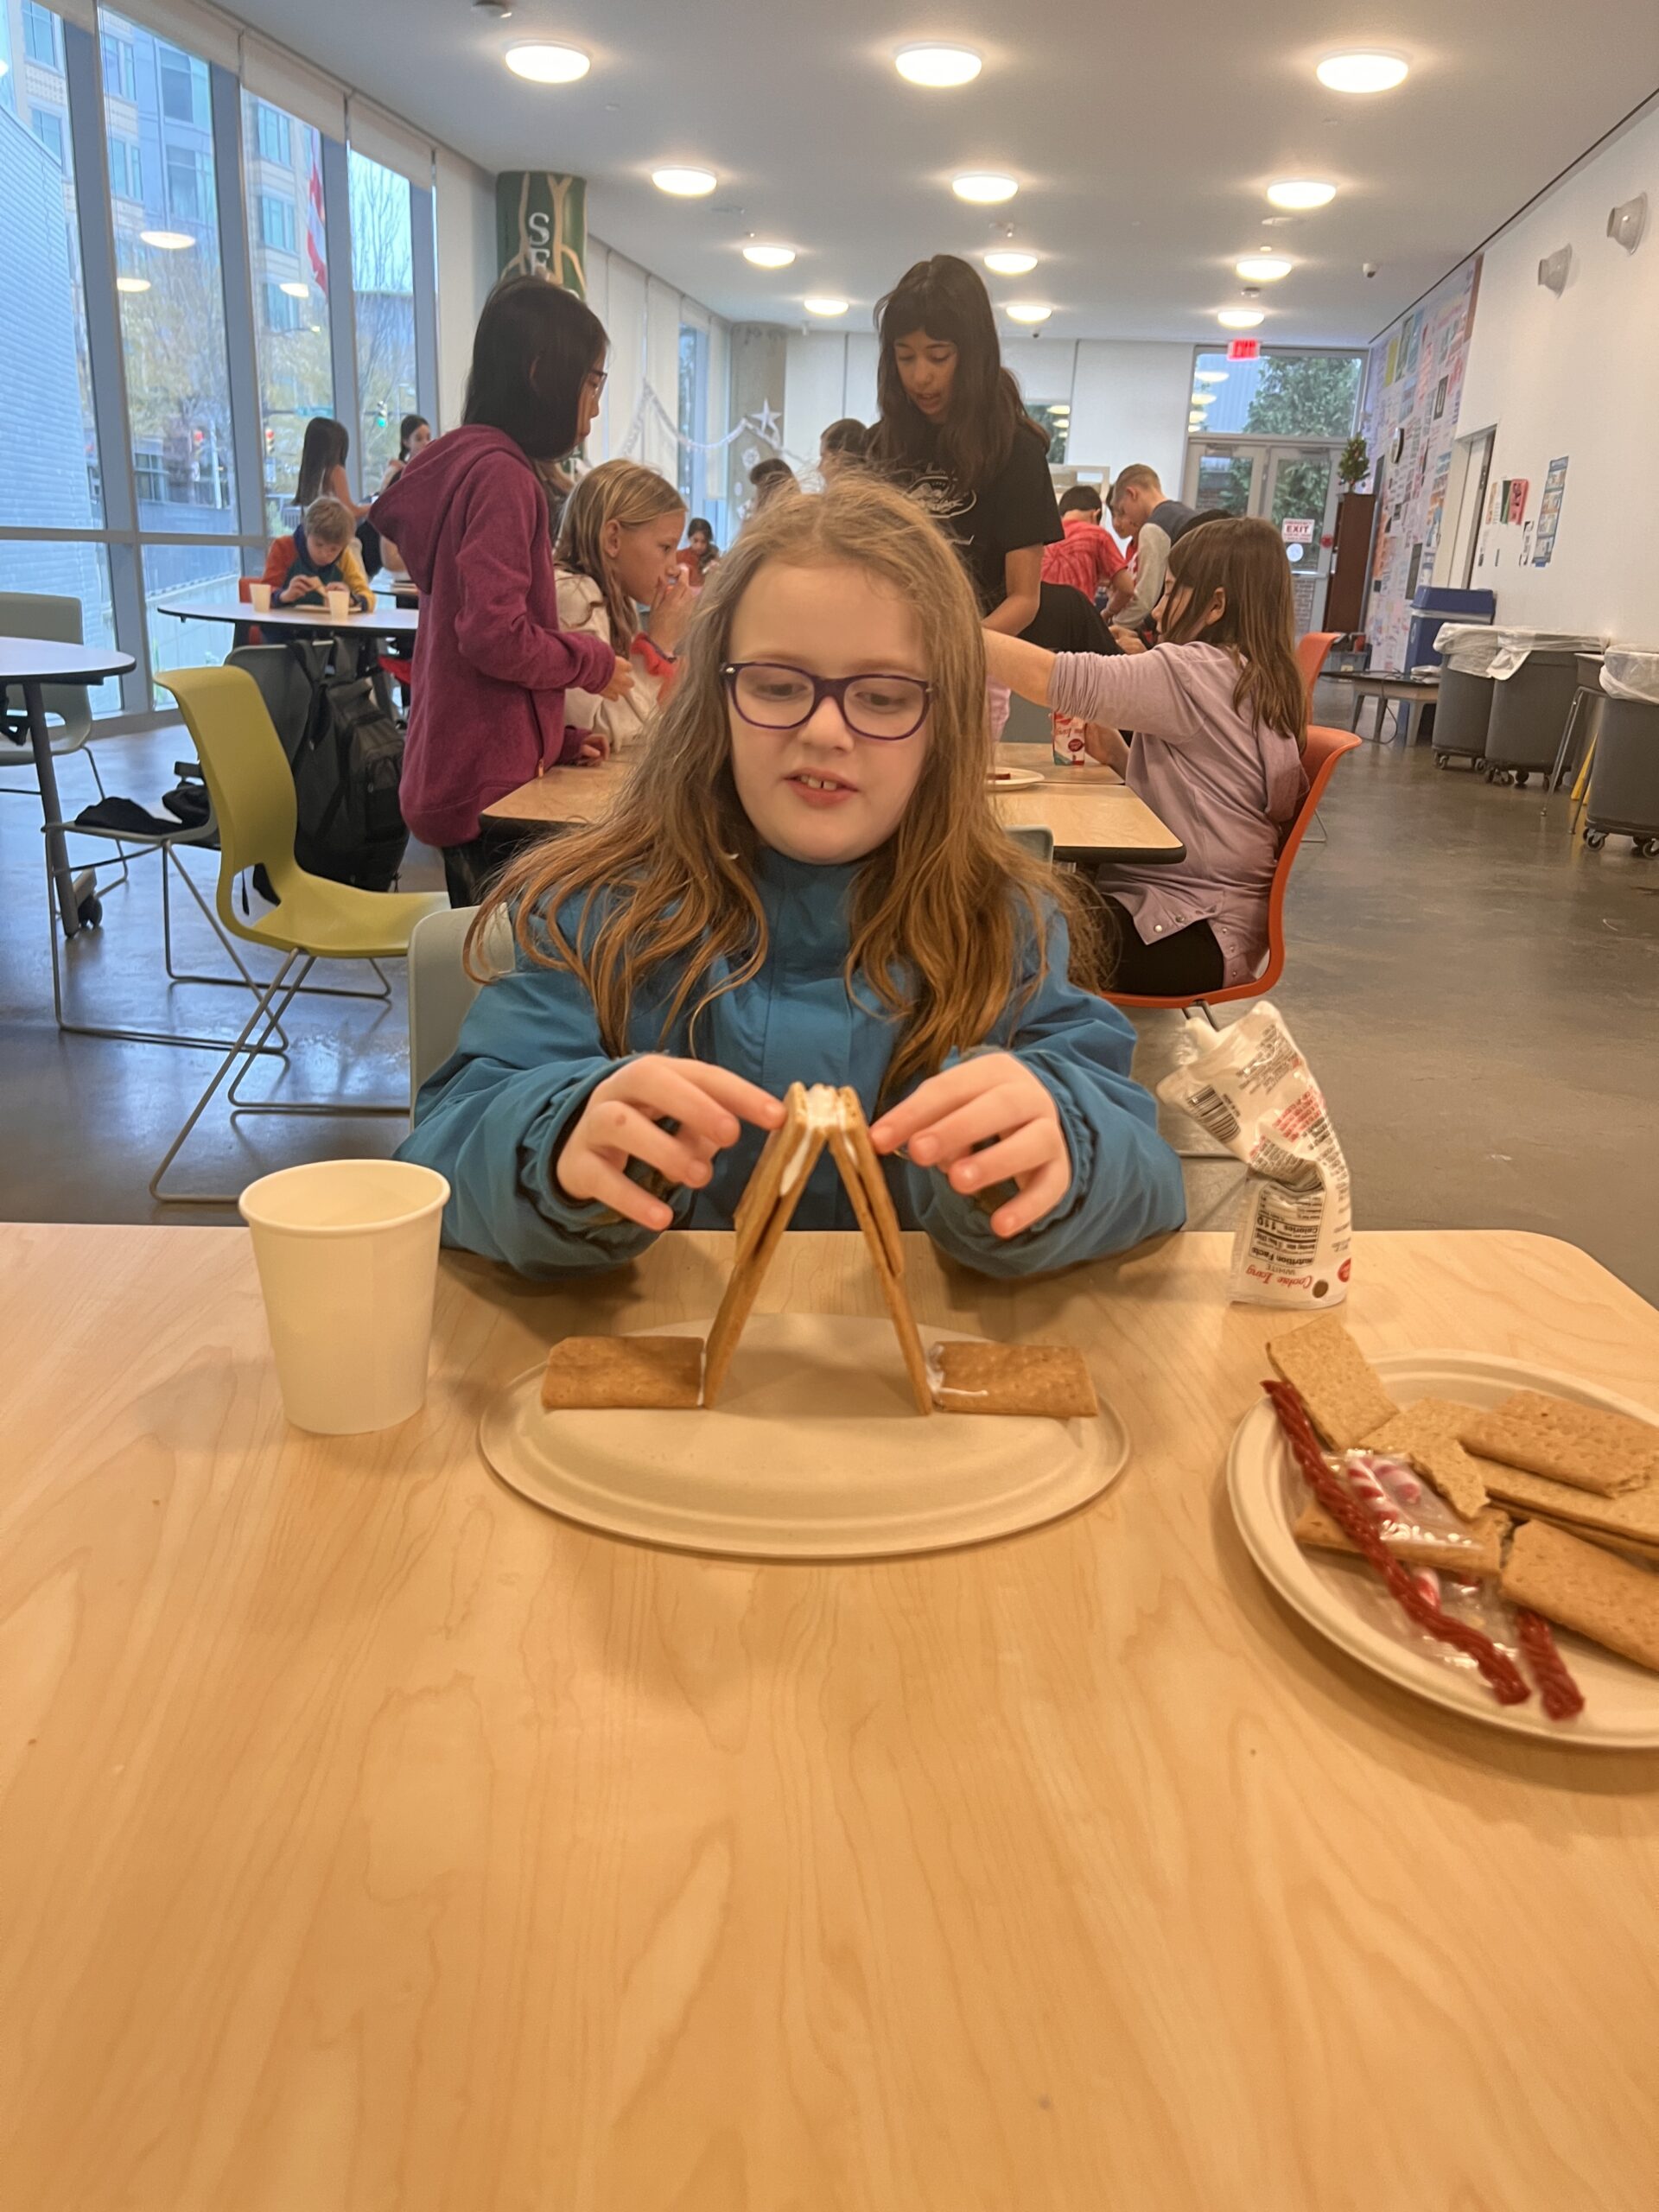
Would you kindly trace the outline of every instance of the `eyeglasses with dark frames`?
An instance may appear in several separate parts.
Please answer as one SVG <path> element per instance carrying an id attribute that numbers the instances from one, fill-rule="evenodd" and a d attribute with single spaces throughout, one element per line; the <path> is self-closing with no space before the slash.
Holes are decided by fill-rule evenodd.
<path id="1" fill-rule="evenodd" d="M 833 698 L 849 732 L 877 742 L 899 741 L 914 735 L 928 715 L 931 686 L 923 679 L 896 673 L 863 672 L 849 677 L 826 677 L 785 664 L 746 662 L 725 664 L 720 674 L 738 715 L 752 727 L 783 733 L 804 727 L 826 697 Z"/>

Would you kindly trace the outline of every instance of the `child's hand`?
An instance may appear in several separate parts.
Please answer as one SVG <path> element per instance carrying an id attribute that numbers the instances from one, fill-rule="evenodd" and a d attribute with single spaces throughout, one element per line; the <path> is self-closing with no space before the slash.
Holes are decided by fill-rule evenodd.
<path id="1" fill-rule="evenodd" d="M 617 700 L 626 696 L 633 688 L 634 677 L 625 659 L 619 657 L 611 679 L 601 690 L 598 696 L 606 700 Z"/>
<path id="2" fill-rule="evenodd" d="M 1011 1238 L 1049 1213 L 1065 1199 L 1071 1185 L 1072 1168 L 1057 1104 L 1046 1085 L 1014 1055 L 1004 1052 L 980 1053 L 922 1083 L 912 1095 L 875 1122 L 870 1133 L 877 1152 L 886 1154 L 907 1145 L 909 1159 L 918 1166 L 945 1171 L 951 1187 L 966 1196 L 1011 1179 L 1020 1193 L 993 1213 L 989 1226 L 997 1236 Z"/>
<path id="3" fill-rule="evenodd" d="M 629 1160 L 639 1160 L 678 1184 L 701 1188 L 711 1180 L 713 1157 L 739 1138 L 741 1120 L 769 1131 L 782 1125 L 785 1108 L 770 1094 L 723 1068 L 690 1059 L 649 1053 L 626 1062 L 595 1087 L 557 1158 L 554 1176 L 560 1189 L 575 1202 L 596 1202 L 649 1230 L 662 1230 L 672 1225 L 672 1211 L 625 1173 Z M 669 1118 L 678 1123 L 675 1133 L 661 1126 Z"/>
<path id="4" fill-rule="evenodd" d="M 610 750 L 609 740 L 606 734 L 596 728 L 586 733 L 574 757 L 576 765 L 598 765 L 607 758 Z"/>
<path id="5" fill-rule="evenodd" d="M 696 604 L 696 594 L 683 573 L 677 570 L 675 576 L 661 584 L 652 605 L 647 632 L 653 644 L 665 652 L 677 653 Z"/>
<path id="6" fill-rule="evenodd" d="M 311 596 L 317 589 L 309 579 L 297 576 L 284 587 L 278 595 L 280 603 L 294 604 L 302 598 Z"/>

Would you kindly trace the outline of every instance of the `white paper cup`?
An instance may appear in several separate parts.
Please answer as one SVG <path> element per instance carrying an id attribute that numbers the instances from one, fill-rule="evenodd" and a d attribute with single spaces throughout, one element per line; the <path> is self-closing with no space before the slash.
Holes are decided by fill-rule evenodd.
<path id="1" fill-rule="evenodd" d="M 249 591 L 250 604 L 257 613 L 267 613 L 270 611 L 273 594 L 271 586 L 264 582 L 250 583 Z"/>
<path id="2" fill-rule="evenodd" d="M 285 1412 L 295 1427 L 322 1434 L 360 1433 L 393 1427 L 418 1411 L 424 1401 L 442 1212 L 451 1192 L 442 1175 L 414 1163 L 382 1160 L 347 1160 L 307 1164 L 264 1176 L 243 1191 L 238 1207 L 250 1228 Z"/>
<path id="3" fill-rule="evenodd" d="M 327 613 L 331 619 L 337 620 L 346 619 L 352 612 L 351 593 L 346 587 L 335 585 L 326 586 L 325 594 Z"/>

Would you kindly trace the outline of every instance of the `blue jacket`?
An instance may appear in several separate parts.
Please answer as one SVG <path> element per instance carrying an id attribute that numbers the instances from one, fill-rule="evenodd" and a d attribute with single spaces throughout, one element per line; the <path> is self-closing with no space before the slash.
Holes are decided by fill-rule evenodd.
<path id="1" fill-rule="evenodd" d="M 562 1194 L 550 1164 L 596 1084 L 619 1065 L 604 1049 L 591 996 L 569 973 L 528 964 L 521 956 L 515 971 L 483 988 L 467 1015 L 456 1053 L 422 1086 L 401 1156 L 437 1168 L 452 1184 L 444 1238 L 538 1277 L 611 1266 L 641 1254 L 655 1233 Z M 1185 1203 L 1179 1160 L 1156 1132 L 1154 1101 L 1128 1074 L 1135 1033 L 1119 1012 L 1065 981 L 1067 934 L 1057 917 L 1049 931 L 1047 974 L 1020 1012 L 1005 1017 L 986 1045 L 1014 1052 L 1048 1085 L 1058 1103 L 1073 1166 L 1073 1186 L 1059 1208 L 1012 1240 L 995 1237 L 981 1205 L 954 1192 L 942 1174 L 891 1157 L 883 1165 L 901 1224 L 926 1231 L 947 1254 L 989 1275 L 1027 1275 L 1113 1253 L 1183 1224 Z M 877 1008 L 854 1001 L 843 977 L 849 942 L 848 899 L 857 867 L 814 867 L 766 853 L 757 882 L 770 929 L 767 959 L 750 982 L 715 1001 L 699 1022 L 699 1054 L 781 1096 L 791 1082 L 850 1084 L 872 1120 L 893 1050 L 895 1024 Z M 746 1126 L 739 1141 L 716 1157 L 709 1185 L 665 1192 L 677 1228 L 728 1228 L 764 1138 Z M 800 1229 L 855 1229 L 855 1218 L 827 1150 L 813 1171 L 793 1218 Z M 659 985 L 637 996 L 629 1040 L 634 1051 L 686 1054 L 683 1025 L 663 1036 L 662 1009 L 669 993 Z M 574 937 L 579 901 L 560 912 L 567 939 Z"/>

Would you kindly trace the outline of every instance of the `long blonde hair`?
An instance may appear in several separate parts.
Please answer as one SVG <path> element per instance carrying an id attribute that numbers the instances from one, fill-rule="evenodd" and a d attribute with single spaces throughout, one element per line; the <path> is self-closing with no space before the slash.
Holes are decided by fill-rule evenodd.
<path id="1" fill-rule="evenodd" d="M 605 529 L 613 521 L 626 529 L 644 525 L 672 512 L 684 512 L 684 499 L 658 472 L 633 461 L 619 459 L 601 463 L 581 478 L 565 505 L 555 552 L 557 565 L 586 576 L 602 590 L 613 645 L 623 653 L 639 632 L 639 619 L 633 602 L 614 577 L 601 550 Z"/>
<path id="2" fill-rule="evenodd" d="M 1092 976 L 1093 937 L 1084 909 L 1065 879 L 1014 843 L 995 818 L 985 785 L 990 759 L 983 645 L 974 595 L 953 548 L 912 501 L 879 480 L 854 471 L 819 495 L 782 498 L 754 516 L 713 573 L 682 651 L 680 677 L 639 762 L 604 821 L 524 853 L 504 875 L 468 938 L 470 962 L 496 908 L 512 912 L 517 944 L 531 962 L 573 972 L 592 995 L 607 1052 L 628 1052 L 630 1018 L 640 989 L 665 969 L 671 974 L 661 1036 L 684 1017 L 693 1052 L 698 1018 L 716 997 L 752 980 L 767 956 L 767 925 L 754 880 L 761 843 L 740 801 L 731 767 L 728 710 L 722 679 L 736 610 L 755 575 L 772 562 L 801 568 L 848 563 L 878 579 L 912 610 L 920 632 L 932 691 L 925 760 L 913 796 L 891 837 L 862 861 L 852 894 L 847 987 L 901 1025 L 886 1084 L 891 1094 L 986 1039 L 1011 1001 L 1022 968 L 1035 990 L 1050 915 L 1057 906 L 1071 919 L 1081 950 L 1073 971 Z M 557 912 L 580 899 L 575 926 L 567 937 Z"/>

